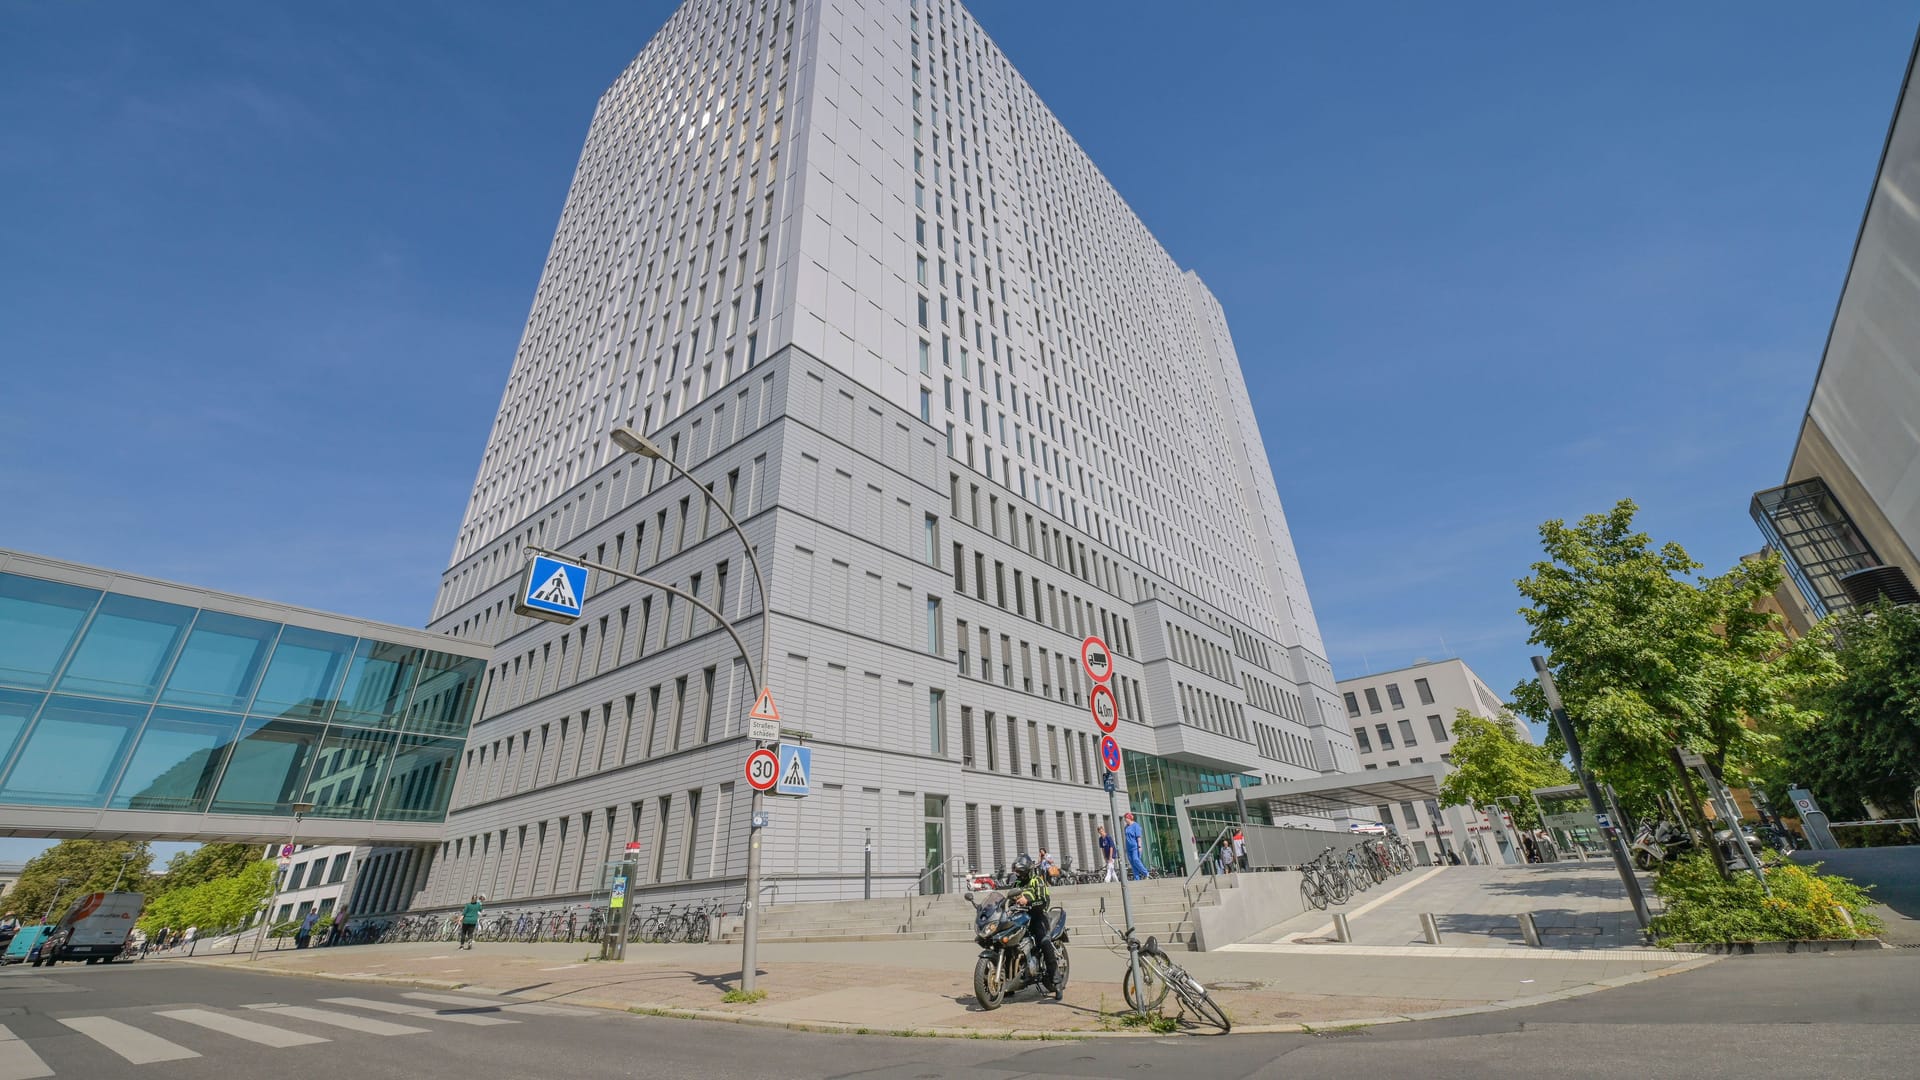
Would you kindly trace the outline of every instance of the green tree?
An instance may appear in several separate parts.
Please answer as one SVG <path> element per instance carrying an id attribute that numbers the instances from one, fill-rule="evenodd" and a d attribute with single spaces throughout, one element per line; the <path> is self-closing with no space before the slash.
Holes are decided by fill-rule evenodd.
<path id="1" fill-rule="evenodd" d="M 1545 648 L 1588 768 L 1619 790 L 1628 803 L 1644 807 L 1673 784 L 1688 792 L 1692 783 L 1675 759 L 1675 747 L 1702 753 L 1730 780 L 1741 783 L 1776 754 L 1780 731 L 1803 728 L 1811 718 L 1795 700 L 1827 677 L 1831 666 L 1805 650 L 1789 650 L 1776 616 L 1756 610 L 1756 601 L 1773 593 L 1783 579 L 1778 557 L 1744 561 L 1722 576 L 1696 577 L 1701 566 L 1676 542 L 1659 545 L 1634 528 L 1635 503 L 1624 499 L 1606 514 L 1588 515 L 1572 526 L 1553 519 L 1539 528 L 1546 558 L 1532 565 L 1532 575 L 1516 582 L 1528 605 L 1519 611 L 1532 628 L 1528 642 Z M 1515 710 L 1541 723 L 1550 718 L 1538 680 L 1528 680 L 1514 690 Z"/>
<path id="2" fill-rule="evenodd" d="M 121 890 L 145 892 L 150 884 L 152 853 L 147 842 L 68 840 L 58 843 L 27 862 L 16 885 L 8 892 L 4 906 L 25 918 L 39 919 L 58 898 L 59 908 L 52 913 L 57 918 L 74 897 L 88 892 L 108 890 L 119 877 Z M 69 880 L 63 887 L 57 883 L 62 877 Z"/>
<path id="3" fill-rule="evenodd" d="M 261 858 L 262 846 L 258 844 L 234 843 L 208 843 L 194 849 L 178 853 L 168 862 L 159 887 L 166 892 L 194 886 L 209 880 L 232 876 L 241 872 Z"/>
<path id="4" fill-rule="evenodd" d="M 164 926 L 178 931 L 195 925 L 205 931 L 238 926 L 247 921 L 270 892 L 276 868 L 275 860 L 261 859 L 246 866 L 238 872 L 167 892 L 150 903 L 138 925 L 150 934 Z"/>
<path id="5" fill-rule="evenodd" d="M 1883 604 L 1833 617 L 1800 643 L 1803 650 L 1828 655 L 1837 666 L 1837 678 L 1808 691 L 1803 702 L 1823 715 L 1820 720 L 1784 732 L 1782 758 L 1769 786 L 1784 807 L 1784 781 L 1808 787 L 1836 816 L 1864 815 L 1863 802 L 1869 801 L 1896 817 L 1908 816 L 1915 786 L 1920 784 L 1920 609 Z"/>
<path id="6" fill-rule="evenodd" d="M 1512 811 L 1517 825 L 1526 829 L 1540 828 L 1539 815 L 1531 799 L 1523 798 L 1531 789 L 1572 783 L 1572 775 L 1551 749 L 1530 742 L 1511 718 L 1490 721 L 1460 708 L 1453 723 L 1452 772 L 1443 783 L 1440 794 L 1442 805 L 1457 806 L 1472 802 L 1481 806 L 1493 807 L 1500 796 L 1523 795 L 1517 809 L 1512 802 L 1499 804 Z"/>

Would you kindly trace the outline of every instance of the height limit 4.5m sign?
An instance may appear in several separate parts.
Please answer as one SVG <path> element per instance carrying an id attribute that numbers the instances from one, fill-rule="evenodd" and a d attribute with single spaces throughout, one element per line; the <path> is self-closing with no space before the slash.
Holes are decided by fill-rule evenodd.
<path id="1" fill-rule="evenodd" d="M 1099 636 L 1088 636 L 1083 642 L 1081 652 L 1083 668 L 1088 677 L 1096 684 L 1105 683 L 1110 679 L 1113 673 L 1111 654 L 1106 643 Z"/>
<path id="2" fill-rule="evenodd" d="M 1092 714 L 1101 732 L 1107 734 L 1112 734 L 1117 726 L 1117 702 L 1114 694 L 1107 684 L 1095 683 L 1091 689 L 1090 696 L 1090 706 Z"/>

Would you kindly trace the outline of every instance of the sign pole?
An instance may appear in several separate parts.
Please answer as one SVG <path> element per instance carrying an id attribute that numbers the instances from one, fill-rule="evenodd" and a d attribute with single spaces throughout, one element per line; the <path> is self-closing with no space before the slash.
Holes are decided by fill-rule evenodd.
<path id="1" fill-rule="evenodd" d="M 1651 922 L 1647 905 L 1640 883 L 1633 869 L 1619 830 L 1608 814 L 1608 809 L 1594 776 L 1584 768 L 1580 746 L 1544 656 L 1535 655 L 1531 659 L 1549 708 L 1551 717 L 1566 744 L 1574 770 L 1585 790 L 1596 817 L 1603 822 L 1601 830 L 1632 904 L 1637 922 L 1644 932 Z"/>
<path id="2" fill-rule="evenodd" d="M 1128 882 L 1132 872 L 1131 862 L 1126 857 L 1125 836 L 1114 773 L 1110 771 L 1103 776 L 1103 785 L 1109 797 L 1110 825 L 1109 836 L 1115 827 L 1121 828 L 1120 846 L 1118 851 L 1123 868 L 1119 876 L 1122 911 L 1127 933 L 1131 935 L 1134 929 Z M 1137 950 L 1128 949 L 1130 975 L 1135 991 L 1135 1011 L 1144 1013 L 1145 990 L 1141 985 Z"/>

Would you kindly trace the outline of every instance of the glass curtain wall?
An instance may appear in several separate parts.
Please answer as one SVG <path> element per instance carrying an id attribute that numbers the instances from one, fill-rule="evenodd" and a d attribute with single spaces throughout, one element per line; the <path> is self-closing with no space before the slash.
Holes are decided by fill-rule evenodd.
<path id="1" fill-rule="evenodd" d="M 1173 875 L 1184 875 L 1190 871 L 1180 842 L 1177 801 L 1181 796 L 1232 789 L 1235 773 L 1209 770 L 1194 764 L 1141 753 L 1128 753 L 1124 758 L 1129 803 L 1143 829 L 1144 854 L 1149 867 Z M 1234 823 L 1236 816 L 1233 808 L 1203 808 L 1190 811 L 1190 818 L 1198 835 L 1197 848 L 1203 851 L 1226 825 Z M 1272 824 L 1263 804 L 1249 803 L 1249 812 L 1254 824 Z M 1243 776 L 1242 783 L 1250 787 L 1258 783 L 1257 777 Z"/>
<path id="2" fill-rule="evenodd" d="M 485 661 L 369 638 L 360 638 L 12 574 L 0 574 L 0 803 L 181 812 L 285 815 L 294 801 L 312 802 L 316 816 L 372 820 L 440 821 L 445 815 Z"/>

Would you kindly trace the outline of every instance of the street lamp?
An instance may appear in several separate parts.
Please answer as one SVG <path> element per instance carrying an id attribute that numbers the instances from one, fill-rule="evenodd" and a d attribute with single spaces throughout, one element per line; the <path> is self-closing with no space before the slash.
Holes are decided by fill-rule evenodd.
<path id="1" fill-rule="evenodd" d="M 702 484 L 647 437 L 631 427 L 622 424 L 611 432 L 611 440 L 623 450 L 651 460 L 663 461 L 678 475 L 687 479 L 722 516 L 743 545 L 743 550 L 755 577 L 761 605 L 760 675 L 770 684 L 772 675 L 767 665 L 771 625 L 770 595 L 752 543 L 731 512 L 706 485 Z M 746 873 L 746 895 L 743 907 L 742 962 L 741 991 L 751 993 L 756 987 L 757 945 L 759 925 L 758 904 L 761 858 L 760 828 L 756 824 L 764 819 L 764 793 L 754 789 L 750 801 L 749 846 Z M 756 739 L 756 747 L 765 745 Z"/>
<path id="2" fill-rule="evenodd" d="M 50 901 L 46 912 L 41 920 L 43 924 L 50 921 L 52 912 L 56 908 L 61 895 L 65 887 L 70 883 L 71 879 L 66 877 L 60 877 L 56 879 L 53 897 Z"/>
<path id="3" fill-rule="evenodd" d="M 256 960 L 262 943 L 270 924 L 272 908 L 279 891 L 281 878 L 277 855 L 271 891 L 267 898 L 261 922 L 250 953 L 249 962 Z M 293 825 L 287 846 L 287 856 L 289 860 L 297 844 L 298 831 L 303 817 L 315 808 L 312 802 L 293 802 L 290 807 L 293 815 Z"/>
<path id="4" fill-rule="evenodd" d="M 121 855 L 122 864 L 110 892 L 117 892 L 130 862 L 134 857 L 134 852 L 130 850 Z"/>

